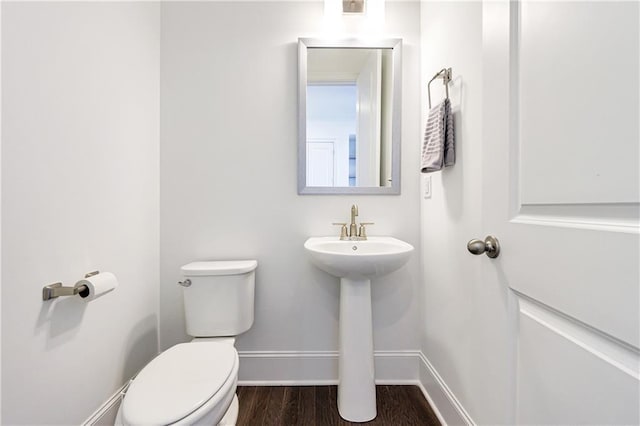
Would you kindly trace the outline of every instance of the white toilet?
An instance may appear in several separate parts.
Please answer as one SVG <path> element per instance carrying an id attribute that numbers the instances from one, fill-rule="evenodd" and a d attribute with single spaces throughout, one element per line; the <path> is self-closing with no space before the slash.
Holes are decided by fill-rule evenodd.
<path id="1" fill-rule="evenodd" d="M 234 346 L 236 336 L 246 331 L 252 326 L 254 317 L 254 296 L 256 260 L 241 261 L 211 261 L 190 263 L 180 268 L 186 280 L 180 283 L 184 288 L 184 303 L 187 334 L 195 338 L 190 342 L 176 345 L 160 354 L 141 370 L 131 383 L 124 397 L 117 414 L 115 425 L 235 425 L 238 413 L 238 400 L 235 394 L 239 364 L 238 354 Z"/>

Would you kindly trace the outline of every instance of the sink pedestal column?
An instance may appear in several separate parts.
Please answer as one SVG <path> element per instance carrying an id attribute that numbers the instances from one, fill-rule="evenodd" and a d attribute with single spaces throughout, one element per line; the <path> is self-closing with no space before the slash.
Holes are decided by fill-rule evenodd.
<path id="1" fill-rule="evenodd" d="M 358 280 L 346 278 L 341 278 L 339 330 L 339 372 L 338 395 L 338 410 L 342 418 L 349 421 L 358 422 L 365 422 L 376 418 L 376 399 L 373 342 L 371 297 L 371 287 L 370 280 L 366 279 Z"/>

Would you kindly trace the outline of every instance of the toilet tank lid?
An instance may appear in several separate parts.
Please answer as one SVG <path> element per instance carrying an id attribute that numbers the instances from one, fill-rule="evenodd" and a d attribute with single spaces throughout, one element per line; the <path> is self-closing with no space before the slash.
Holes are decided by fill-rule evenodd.
<path id="1" fill-rule="evenodd" d="M 192 262 L 181 267 L 182 274 L 185 276 L 204 276 L 227 275 L 232 275 L 250 272 L 256 269 L 257 265 L 257 260 L 237 260 L 235 261 L 204 261 Z"/>

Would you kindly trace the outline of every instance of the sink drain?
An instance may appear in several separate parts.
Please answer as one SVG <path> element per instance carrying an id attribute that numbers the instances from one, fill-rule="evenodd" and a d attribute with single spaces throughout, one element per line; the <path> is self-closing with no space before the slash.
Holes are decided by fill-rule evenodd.
<path id="1" fill-rule="evenodd" d="M 354 249 L 354 251 L 358 249 L 358 248 L 355 244 L 352 248 L 353 251 Z"/>

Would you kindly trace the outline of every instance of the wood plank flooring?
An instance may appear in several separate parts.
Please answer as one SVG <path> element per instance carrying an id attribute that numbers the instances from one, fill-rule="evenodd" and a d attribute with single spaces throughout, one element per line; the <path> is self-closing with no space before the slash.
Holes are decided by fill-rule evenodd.
<path id="1" fill-rule="evenodd" d="M 365 423 L 350 423 L 341 418 L 337 409 L 337 386 L 250 386 L 236 388 L 240 406 L 237 426 L 291 426 L 295 425 L 314 426 L 355 425 L 359 424 L 405 426 L 415 425 L 426 426 L 439 426 L 440 422 L 417 386 L 376 386 L 377 406 L 377 416 L 373 421 Z"/>

